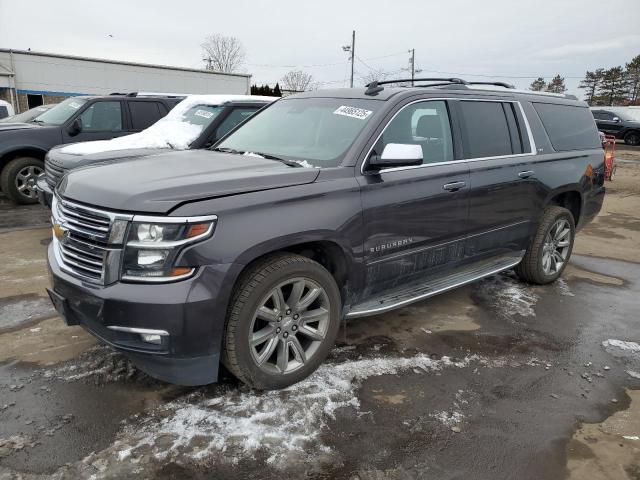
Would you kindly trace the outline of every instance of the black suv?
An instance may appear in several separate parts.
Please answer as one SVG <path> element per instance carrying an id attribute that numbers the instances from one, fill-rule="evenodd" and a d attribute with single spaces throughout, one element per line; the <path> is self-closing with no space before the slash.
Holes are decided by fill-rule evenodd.
<path id="1" fill-rule="evenodd" d="M 615 136 L 618 139 L 624 140 L 625 144 L 635 146 L 640 145 L 640 122 L 629 115 L 621 112 L 610 111 L 602 108 L 592 108 L 592 113 L 595 119 L 598 129 L 606 134 Z"/>
<path id="2" fill-rule="evenodd" d="M 103 96 L 80 96 L 67 99 L 39 116 L 29 123 L 18 123 L 0 124 L 0 188 L 13 202 L 23 204 L 34 203 L 38 201 L 36 184 L 37 178 L 44 170 L 44 158 L 47 151 L 55 145 L 83 141 L 108 139 L 141 131 L 166 115 L 184 97 L 164 96 L 142 96 L 134 93 Z"/>
<path id="3" fill-rule="evenodd" d="M 319 366 L 334 344 L 341 319 L 379 314 L 513 267 L 526 282 L 544 284 L 557 280 L 570 258 L 575 232 L 597 216 L 604 198 L 604 157 L 595 123 L 586 104 L 572 96 L 520 91 L 500 86 L 476 86 L 459 79 L 447 79 L 413 88 L 389 88 L 378 82 L 366 88 L 307 92 L 277 101 L 228 134 L 213 149 L 167 153 L 71 171 L 57 188 L 52 209 L 54 237 L 47 254 L 52 276 L 51 300 L 69 324 L 79 324 L 129 356 L 139 367 L 158 378 L 188 386 L 216 381 L 220 361 L 243 382 L 260 389 L 282 388 L 308 376 Z"/>
<path id="4" fill-rule="evenodd" d="M 37 183 L 39 202 L 47 207 L 51 205 L 52 192 L 69 170 L 100 162 L 119 160 L 126 160 L 140 156 L 163 152 L 169 149 L 179 150 L 208 148 L 234 128 L 261 108 L 275 100 L 274 97 L 239 95 L 194 95 L 186 98 L 165 117 L 141 132 L 106 141 L 86 142 L 54 147 L 45 155 L 45 175 L 40 176 Z"/>

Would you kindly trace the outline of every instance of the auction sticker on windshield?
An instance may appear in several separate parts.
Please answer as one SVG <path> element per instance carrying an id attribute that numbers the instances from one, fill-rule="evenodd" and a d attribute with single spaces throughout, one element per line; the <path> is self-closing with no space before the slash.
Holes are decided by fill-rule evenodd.
<path id="1" fill-rule="evenodd" d="M 82 105 L 81 103 L 73 102 L 72 102 L 68 105 L 72 108 L 77 109 L 81 107 Z"/>
<path id="2" fill-rule="evenodd" d="M 367 118 L 373 112 L 368 110 L 349 106 L 341 106 L 333 112 L 333 114 L 346 116 L 363 120 Z"/>
<path id="3" fill-rule="evenodd" d="M 194 114 L 195 116 L 199 116 L 207 119 L 211 118 L 214 114 L 213 112 L 198 109 Z"/>

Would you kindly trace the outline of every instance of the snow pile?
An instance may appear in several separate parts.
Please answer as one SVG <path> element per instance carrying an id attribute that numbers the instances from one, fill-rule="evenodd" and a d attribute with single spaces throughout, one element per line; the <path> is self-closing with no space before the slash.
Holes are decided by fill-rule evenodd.
<path id="1" fill-rule="evenodd" d="M 439 370 L 446 367 L 465 367 L 475 361 L 482 361 L 476 355 L 455 362 L 446 356 L 437 361 L 423 354 L 408 358 L 379 358 L 362 359 L 336 364 L 324 364 L 309 378 L 284 390 L 278 391 L 242 393 L 236 390 L 227 391 L 217 398 L 203 399 L 196 395 L 184 401 L 170 403 L 154 417 L 150 417 L 130 432 L 133 442 L 120 441 L 119 459 L 135 456 L 136 448 L 145 451 L 150 447 L 156 458 L 164 460 L 174 453 L 186 454 L 195 459 L 202 459 L 217 452 L 236 461 L 264 447 L 269 454 L 268 462 L 276 467 L 285 465 L 287 459 L 299 457 L 307 460 L 311 451 L 324 456 L 331 450 L 321 443 L 319 436 L 328 419 L 333 418 L 340 407 L 360 408 L 360 402 L 355 393 L 365 378 L 415 369 L 420 372 Z M 454 414 L 453 421 L 457 422 L 462 418 Z"/>
<path id="2" fill-rule="evenodd" d="M 535 312 L 534 307 L 539 298 L 531 289 L 521 282 L 512 273 L 503 273 L 488 277 L 480 283 L 478 294 L 481 299 L 496 308 L 500 314 L 506 317 L 511 317 L 515 314 L 524 317 L 535 316 Z"/>
<path id="3" fill-rule="evenodd" d="M 613 339 L 609 339 L 601 343 L 606 348 L 604 349 L 611 350 L 607 347 L 614 347 L 623 351 L 631 353 L 640 353 L 640 344 L 635 342 L 625 341 Z"/>
<path id="4" fill-rule="evenodd" d="M 118 150 L 143 148 L 154 149 L 163 149 L 172 148 L 178 150 L 188 149 L 190 144 L 199 136 L 205 126 L 193 124 L 185 120 L 185 114 L 197 106 L 216 106 L 229 101 L 238 100 L 261 100 L 268 99 L 273 102 L 274 97 L 251 96 L 241 95 L 193 95 L 186 98 L 170 111 L 165 117 L 141 132 L 108 140 L 85 142 L 70 145 L 62 148 L 61 153 L 81 155 Z"/>

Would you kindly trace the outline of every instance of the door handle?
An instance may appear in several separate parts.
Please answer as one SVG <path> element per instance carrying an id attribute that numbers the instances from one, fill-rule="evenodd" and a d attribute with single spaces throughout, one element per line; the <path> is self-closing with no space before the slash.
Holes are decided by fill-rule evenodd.
<path id="1" fill-rule="evenodd" d="M 531 170 L 527 171 L 523 171 L 518 173 L 518 176 L 523 179 L 529 178 L 529 177 L 533 176 L 535 172 Z"/>
<path id="2" fill-rule="evenodd" d="M 454 182 L 443 185 L 443 189 L 450 192 L 455 192 L 465 187 L 467 182 L 463 182 L 459 181 L 461 182 Z"/>

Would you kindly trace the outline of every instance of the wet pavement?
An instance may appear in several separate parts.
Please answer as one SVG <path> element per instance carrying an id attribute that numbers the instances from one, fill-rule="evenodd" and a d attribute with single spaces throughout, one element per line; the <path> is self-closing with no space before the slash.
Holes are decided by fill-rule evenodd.
<path id="1" fill-rule="evenodd" d="M 65 327 L 42 301 L 47 274 L 41 261 L 49 233 L 47 228 L 0 232 L 3 267 L 0 289 L 0 478 L 230 478 L 459 479 L 639 479 L 640 470 L 640 264 L 634 261 L 637 251 L 626 247 L 585 256 L 599 242 L 606 222 L 612 222 L 618 208 L 631 209 L 623 183 L 613 193 L 601 224 L 585 230 L 562 280 L 546 287 L 525 285 L 507 272 L 405 308 L 375 317 L 351 320 L 341 331 L 331 356 L 312 377 L 284 391 L 255 393 L 225 375 L 219 384 L 200 388 L 181 388 L 155 381 L 134 368 L 124 357 L 94 342 L 82 329 Z M 636 234 L 634 222 L 617 226 L 623 245 Z"/>

